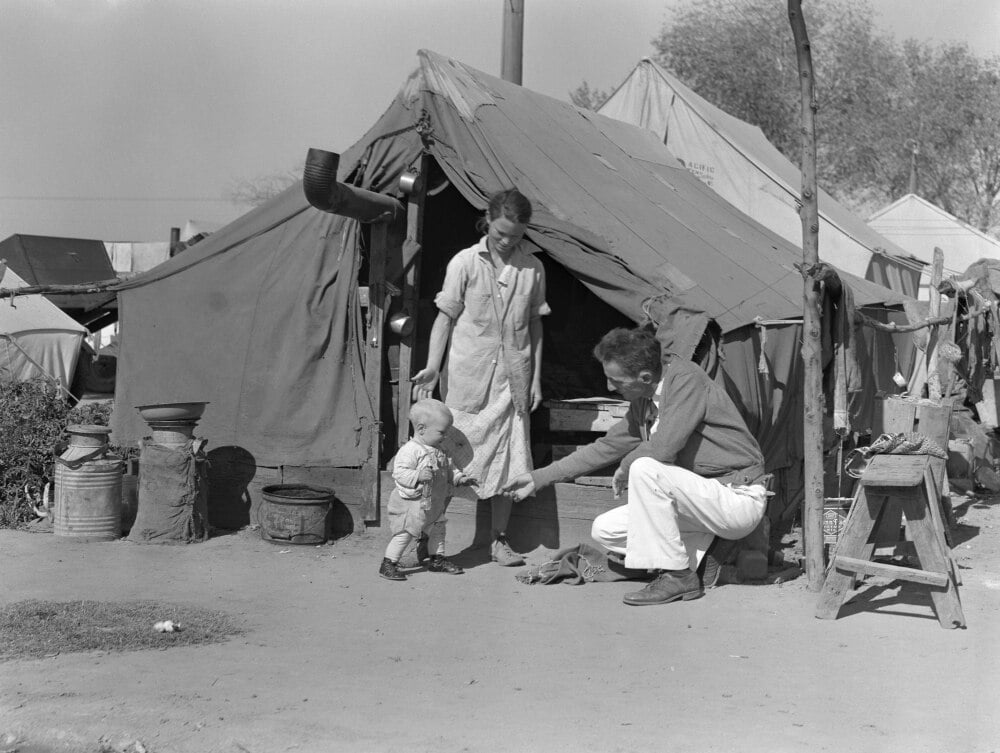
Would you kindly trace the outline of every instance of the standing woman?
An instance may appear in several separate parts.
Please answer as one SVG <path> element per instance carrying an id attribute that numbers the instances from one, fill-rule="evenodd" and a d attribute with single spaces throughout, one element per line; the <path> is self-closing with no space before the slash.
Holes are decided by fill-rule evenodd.
<path id="1" fill-rule="evenodd" d="M 474 458 L 462 470 L 472 481 L 478 497 L 492 501 L 492 559 L 505 567 L 524 565 L 524 559 L 510 548 L 506 532 L 514 500 L 501 493 L 505 483 L 532 469 L 529 438 L 529 414 L 541 404 L 542 316 L 551 312 L 545 300 L 545 275 L 541 262 L 523 247 L 522 240 L 533 210 L 530 201 L 514 188 L 492 195 L 486 214 L 477 227 L 487 234 L 475 245 L 458 252 L 448 263 L 444 284 L 434 301 L 439 310 L 431 331 L 427 366 L 413 377 L 418 398 L 430 397 L 440 378 L 442 398 L 454 414 L 454 427 L 466 436 Z M 441 369 L 446 349 L 448 357 L 442 374 Z"/>

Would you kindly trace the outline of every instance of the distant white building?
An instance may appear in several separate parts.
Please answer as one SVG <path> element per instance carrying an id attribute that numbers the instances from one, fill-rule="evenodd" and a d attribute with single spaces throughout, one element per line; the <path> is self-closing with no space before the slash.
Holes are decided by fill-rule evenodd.
<path id="1" fill-rule="evenodd" d="M 868 223 L 872 228 L 927 264 L 932 264 L 935 246 L 943 251 L 945 276 L 963 273 L 970 265 L 983 258 L 1000 258 L 1000 241 L 967 224 L 934 204 L 914 194 L 908 194 L 873 214 Z M 929 266 L 922 277 L 920 299 L 927 300 L 926 288 L 929 282 Z"/>

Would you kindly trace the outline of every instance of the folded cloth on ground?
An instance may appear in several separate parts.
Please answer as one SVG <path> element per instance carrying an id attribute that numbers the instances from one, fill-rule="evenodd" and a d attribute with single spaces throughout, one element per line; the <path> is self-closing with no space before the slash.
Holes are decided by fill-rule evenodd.
<path id="1" fill-rule="evenodd" d="M 849 453 L 845 461 L 845 471 L 854 478 L 860 478 L 868 466 L 871 457 L 878 454 L 921 455 L 929 455 L 943 459 L 947 459 L 949 454 L 936 443 L 921 433 L 882 434 L 867 447 L 860 447 L 853 450 Z"/>
<path id="2" fill-rule="evenodd" d="M 580 585 L 590 582 L 609 582 L 613 581 L 650 579 L 652 575 L 647 571 L 628 568 L 618 559 L 586 543 L 580 544 L 557 551 L 549 561 L 516 574 L 516 580 L 528 584 L 550 584 L 560 582 L 572 585 Z"/>

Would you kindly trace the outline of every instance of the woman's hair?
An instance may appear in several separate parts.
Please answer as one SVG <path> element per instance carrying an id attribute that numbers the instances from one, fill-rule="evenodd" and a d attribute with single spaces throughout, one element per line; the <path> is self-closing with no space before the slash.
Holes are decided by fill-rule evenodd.
<path id="1" fill-rule="evenodd" d="M 486 217 L 479 220 L 477 227 L 480 232 L 485 232 L 489 223 L 502 216 L 512 222 L 527 225 L 530 221 L 533 209 L 531 202 L 515 188 L 511 188 L 494 193 L 489 200 Z"/>
<path id="2" fill-rule="evenodd" d="M 661 349 L 654 333 L 644 327 L 630 328 L 615 328 L 605 334 L 594 348 L 593 355 L 600 363 L 614 362 L 632 377 L 637 377 L 641 371 L 646 370 L 656 373 L 661 369 Z"/>

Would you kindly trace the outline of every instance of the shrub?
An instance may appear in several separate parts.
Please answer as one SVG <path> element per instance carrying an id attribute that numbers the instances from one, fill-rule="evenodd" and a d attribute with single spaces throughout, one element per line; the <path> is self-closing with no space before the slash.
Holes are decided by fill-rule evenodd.
<path id="1" fill-rule="evenodd" d="M 0 527 L 16 527 L 35 518 L 30 501 L 25 493 L 25 486 L 34 494 L 40 493 L 53 476 L 53 449 L 63 436 L 70 408 L 58 387 L 42 379 L 19 383 L 0 384 Z"/>

